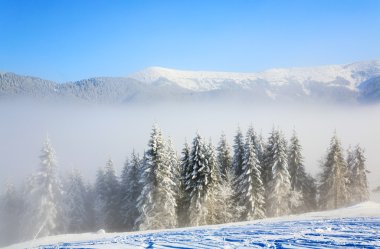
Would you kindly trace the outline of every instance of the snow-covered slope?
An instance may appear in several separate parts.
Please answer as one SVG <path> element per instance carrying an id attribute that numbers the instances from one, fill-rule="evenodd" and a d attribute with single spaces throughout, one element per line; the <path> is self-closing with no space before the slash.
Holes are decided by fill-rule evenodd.
<path id="1" fill-rule="evenodd" d="M 350 207 L 336 210 L 321 212 L 316 212 L 299 215 L 267 219 L 250 222 L 235 223 L 212 226 L 197 227 L 158 231 L 151 231 L 128 233 L 63 235 L 44 238 L 33 241 L 7 247 L 7 249 L 34 248 L 148 248 L 259 248 L 263 247 L 278 248 L 334 248 L 341 247 L 380 248 L 380 203 L 366 202 Z"/>
<path id="2" fill-rule="evenodd" d="M 173 102 L 193 102 L 234 101 L 258 103 L 343 103 L 380 102 L 380 61 L 375 60 L 344 65 L 325 66 L 305 68 L 275 69 L 254 73 L 205 72 L 199 71 L 185 71 L 156 67 L 152 67 L 132 74 L 127 77 L 101 77 L 60 84 L 34 77 L 22 76 L 11 73 L 0 73 L 0 99 L 28 98 L 58 101 L 82 101 L 96 103 L 139 103 L 155 103 L 167 101 Z"/>
<path id="3" fill-rule="evenodd" d="M 279 86 L 293 82 L 304 84 L 311 81 L 324 83 L 330 85 L 335 85 L 339 86 L 343 85 L 353 90 L 357 88 L 360 83 L 372 77 L 380 75 L 380 61 L 371 61 L 361 62 L 345 65 L 339 65 L 325 66 L 306 68 L 274 69 L 256 73 L 213 72 L 199 71 L 184 71 L 158 67 L 151 67 L 131 75 L 130 77 L 142 82 L 149 83 L 154 83 L 161 79 L 166 79 L 184 88 L 195 91 L 209 91 L 222 88 L 226 82 L 232 82 L 238 86 L 249 88 L 250 82 L 264 81 L 273 86 Z"/>

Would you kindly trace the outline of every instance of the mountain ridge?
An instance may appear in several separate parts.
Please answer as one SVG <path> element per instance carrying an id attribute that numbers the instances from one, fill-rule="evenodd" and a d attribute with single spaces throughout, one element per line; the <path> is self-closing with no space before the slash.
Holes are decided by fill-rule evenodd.
<path id="1" fill-rule="evenodd" d="M 259 103 L 280 102 L 315 102 L 352 103 L 380 102 L 380 60 L 371 60 L 348 64 L 298 68 L 276 68 L 254 73 L 191 71 L 181 70 L 159 67 L 150 67 L 123 77 L 95 77 L 73 82 L 59 83 L 32 76 L 23 76 L 13 73 L 6 72 L 0 74 L 0 99 L 20 97 L 55 100 L 74 100 L 84 102 L 121 104 L 130 103 L 153 103 L 169 101 L 202 101 L 227 100 Z"/>

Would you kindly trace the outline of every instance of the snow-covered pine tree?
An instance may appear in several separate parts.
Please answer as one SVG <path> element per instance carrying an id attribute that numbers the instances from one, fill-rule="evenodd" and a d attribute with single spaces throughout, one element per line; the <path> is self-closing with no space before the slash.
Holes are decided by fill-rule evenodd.
<path id="1" fill-rule="evenodd" d="M 188 211 L 190 203 L 190 189 L 186 189 L 186 182 L 188 182 L 191 177 L 190 166 L 190 148 L 187 142 L 185 142 L 184 147 L 182 150 L 182 156 L 180 159 L 180 180 L 181 180 L 179 188 L 179 196 L 177 201 L 177 205 L 178 225 L 180 227 L 187 226 L 189 223 Z"/>
<path id="2" fill-rule="evenodd" d="M 287 159 L 286 142 L 282 135 L 280 131 L 274 130 L 271 135 L 270 143 L 270 147 L 268 149 L 273 158 L 268 158 L 268 162 L 272 163 L 267 165 L 271 170 L 272 179 L 268 183 L 267 212 L 269 216 L 275 217 L 284 215 L 289 214 L 289 202 L 291 186 L 290 180 L 290 176 L 288 170 Z"/>
<path id="3" fill-rule="evenodd" d="M 95 184 L 95 200 L 94 204 L 95 218 L 95 228 L 98 229 L 104 229 L 105 227 L 105 215 L 103 210 L 105 209 L 106 195 L 105 176 L 103 168 L 99 168 L 97 172 Z"/>
<path id="4" fill-rule="evenodd" d="M 264 150 L 263 140 L 262 136 L 257 134 L 252 125 L 248 128 L 247 133 L 247 135 L 245 136 L 250 136 L 253 144 L 256 150 L 257 159 L 258 159 L 260 166 L 263 162 Z"/>
<path id="5" fill-rule="evenodd" d="M 369 199 L 369 196 L 367 176 L 367 172 L 365 165 L 365 161 L 366 159 L 364 155 L 364 151 L 358 144 L 353 151 L 352 151 L 348 157 L 352 159 L 348 161 L 348 167 L 350 179 L 350 184 L 349 189 L 350 193 L 350 202 L 354 204 L 370 200 Z"/>
<path id="6" fill-rule="evenodd" d="M 225 134 L 223 133 L 221 136 L 217 150 L 217 158 L 219 166 L 219 170 L 223 179 L 226 180 L 227 176 L 227 172 L 231 172 L 232 162 L 232 160 L 230 152 L 230 147 L 227 142 Z"/>
<path id="7" fill-rule="evenodd" d="M 319 204 L 322 209 L 335 209 L 343 206 L 347 203 L 349 195 L 348 188 L 348 175 L 347 166 L 343 156 L 343 154 L 340 142 L 336 134 L 331 138 L 329 149 L 326 156 L 322 164 L 322 172 L 320 176 L 319 195 Z"/>
<path id="8" fill-rule="evenodd" d="M 181 189 L 181 172 L 180 161 L 175 150 L 171 140 L 169 136 L 165 144 L 166 150 L 166 157 L 167 161 L 166 163 L 168 166 L 171 172 L 170 177 L 171 177 L 174 184 L 172 186 L 172 190 L 175 195 L 176 203 L 181 199 L 181 194 L 182 196 Z M 177 214 L 178 212 L 178 206 L 176 205 Z"/>
<path id="9" fill-rule="evenodd" d="M 207 159 L 208 167 L 210 170 L 209 174 L 207 175 L 208 179 L 207 194 L 205 205 L 208 211 L 207 220 L 207 224 L 217 224 L 221 222 L 222 218 L 225 214 L 222 211 L 225 204 L 221 198 L 221 192 L 222 190 L 220 185 L 222 181 L 222 177 L 220 172 L 215 153 L 215 150 L 211 142 L 206 146 L 206 150 L 205 155 Z"/>
<path id="10" fill-rule="evenodd" d="M 290 177 L 291 187 L 291 198 L 290 208 L 293 213 L 299 213 L 307 211 L 306 206 L 305 199 L 307 188 L 308 183 L 309 185 L 308 179 L 306 175 L 305 168 L 303 163 L 302 148 L 299 142 L 299 140 L 295 131 L 294 130 L 290 141 L 290 145 L 288 151 L 288 164 Z"/>
<path id="11" fill-rule="evenodd" d="M 218 193 L 217 201 L 218 199 L 217 205 L 220 205 L 218 209 L 221 215 L 220 216 L 219 223 L 226 223 L 235 222 L 240 220 L 240 215 L 243 209 L 238 205 L 236 203 L 235 199 L 236 195 L 234 186 L 235 182 L 235 175 L 232 169 L 231 169 L 226 172 L 225 179 L 221 181 L 221 184 L 219 184 L 220 189 Z"/>
<path id="12" fill-rule="evenodd" d="M 127 160 L 123 169 L 121 180 L 121 215 L 123 220 L 124 228 L 129 231 L 134 229 L 134 225 L 139 215 L 139 212 L 136 205 L 136 201 L 141 193 L 141 187 L 139 182 L 140 174 L 140 170 L 142 162 L 138 155 L 133 151 L 130 162 Z"/>
<path id="13" fill-rule="evenodd" d="M 261 178 L 261 169 L 257 154 L 258 152 L 254 144 L 253 129 L 250 129 L 247 134 L 246 141 L 244 149 L 243 168 L 243 172 L 237 180 L 238 184 L 238 204 L 242 207 L 241 220 L 251 220 L 263 218 L 265 217 L 264 202 L 264 189 L 263 184 Z"/>
<path id="14" fill-rule="evenodd" d="M 201 136 L 197 134 L 193 141 L 192 146 L 190 157 L 191 163 L 190 168 L 191 176 L 186 183 L 186 190 L 190 192 L 189 220 L 189 224 L 193 226 L 205 225 L 207 222 L 208 212 L 206 203 L 207 199 L 207 195 L 209 180 L 209 176 L 211 171 L 207 157 L 207 148 Z"/>
<path id="15" fill-rule="evenodd" d="M 103 208 L 105 227 L 107 231 L 120 231 L 122 227 L 122 223 L 120 211 L 120 184 L 115 172 L 112 159 L 108 159 L 104 171 L 104 194 L 103 199 L 104 203 L 103 204 Z"/>
<path id="16" fill-rule="evenodd" d="M 86 196 L 87 192 L 80 173 L 78 170 L 72 170 L 65 181 L 64 188 L 64 195 L 63 197 L 64 203 L 63 202 L 65 218 L 64 220 L 65 224 L 65 233 L 82 233 L 89 230 L 87 217 Z"/>
<path id="17" fill-rule="evenodd" d="M 168 162 L 165 145 L 161 132 L 157 126 L 154 126 L 151 134 L 151 138 L 148 145 L 149 149 L 145 154 L 145 158 L 143 166 L 143 174 L 140 182 L 142 185 L 142 191 L 138 199 L 138 207 L 140 215 L 136 222 L 136 224 L 140 230 L 153 229 L 173 228 L 177 226 L 176 207 L 176 201 L 175 194 L 173 190 L 175 186 L 175 182 L 173 182 L 173 170 L 167 162 Z"/>
<path id="18" fill-rule="evenodd" d="M 24 218 L 25 222 L 23 226 L 26 230 L 26 239 L 35 238 L 51 235 L 58 233 L 57 228 L 61 225 L 59 222 L 62 214 L 60 211 L 60 202 L 62 199 L 62 190 L 61 183 L 56 172 L 56 163 L 55 152 L 50 142 L 49 138 L 46 138 L 42 149 L 40 158 L 41 162 L 38 171 L 30 177 L 26 191 L 27 191 L 27 198 L 26 202 L 27 210 Z"/>
<path id="19" fill-rule="evenodd" d="M 269 183 L 272 179 L 273 178 L 272 173 L 272 167 L 274 163 L 273 160 L 274 160 L 276 144 L 277 140 L 276 136 L 278 136 L 278 131 L 276 131 L 273 127 L 272 130 L 269 136 L 264 150 L 263 161 L 261 167 L 261 176 L 264 187 L 266 192 L 265 196 L 267 199 L 269 188 Z"/>
<path id="20" fill-rule="evenodd" d="M 236 178 L 240 176 L 242 172 L 242 168 L 244 153 L 244 140 L 243 135 L 240 128 L 239 126 L 236 134 L 234 138 L 234 143 L 233 148 L 234 152 L 232 164 L 235 174 Z"/>
<path id="21" fill-rule="evenodd" d="M 0 246 L 2 247 L 7 245 L 12 244 L 20 240 L 20 232 L 22 220 L 20 220 L 20 216 L 22 213 L 23 202 L 21 197 L 19 193 L 16 189 L 14 185 L 8 183 L 6 184 L 4 193 L 0 197 Z"/>

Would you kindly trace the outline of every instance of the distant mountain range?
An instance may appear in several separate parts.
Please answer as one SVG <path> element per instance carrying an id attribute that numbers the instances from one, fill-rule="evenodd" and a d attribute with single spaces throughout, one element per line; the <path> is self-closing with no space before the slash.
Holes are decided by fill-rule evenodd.
<path id="1" fill-rule="evenodd" d="M 325 102 L 349 104 L 362 103 L 373 103 L 380 102 L 380 60 L 353 63 L 345 65 L 335 65 L 304 68 L 274 69 L 256 73 L 209 72 L 197 71 L 183 71 L 158 67 L 152 67 L 132 74 L 126 77 L 104 77 L 92 78 L 74 82 L 58 83 L 34 77 L 17 75 L 13 73 L 0 73 L 0 99 L 30 98 L 39 100 L 60 101 L 72 101 L 115 104 L 140 103 L 153 103 L 169 101 L 191 102 L 196 101 L 236 101 L 258 103 L 296 103 L 300 102 L 314 103 Z"/>

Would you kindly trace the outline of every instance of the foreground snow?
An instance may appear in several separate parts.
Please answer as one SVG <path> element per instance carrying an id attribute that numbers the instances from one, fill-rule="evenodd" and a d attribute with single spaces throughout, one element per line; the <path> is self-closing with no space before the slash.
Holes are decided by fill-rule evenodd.
<path id="1" fill-rule="evenodd" d="M 253 248 L 257 247 L 290 248 L 335 248 L 339 246 L 351 247 L 380 248 L 380 203 L 366 202 L 351 207 L 330 211 L 309 213 L 305 214 L 247 222 L 199 227 L 168 230 L 127 233 L 62 235 L 44 238 L 30 242 L 9 246 L 8 249 L 33 248 L 111 248 Z"/>

